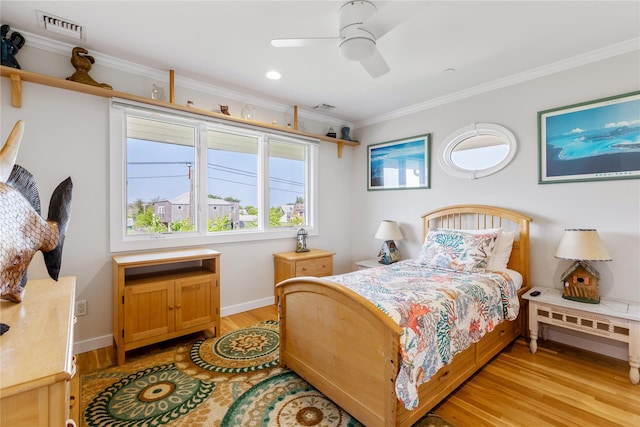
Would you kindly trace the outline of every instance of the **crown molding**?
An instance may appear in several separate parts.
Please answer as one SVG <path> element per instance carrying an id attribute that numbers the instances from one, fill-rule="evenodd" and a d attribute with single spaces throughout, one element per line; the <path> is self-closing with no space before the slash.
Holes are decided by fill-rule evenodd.
<path id="1" fill-rule="evenodd" d="M 175 84 L 181 87 L 216 96 L 284 113 L 292 113 L 293 106 L 242 92 L 180 76 L 175 76 Z M 97 64 L 113 69 L 149 79 L 163 81 L 167 79 L 167 71 L 157 69 L 128 61 L 92 50 L 91 53 Z M 22 30 L 16 29 L 25 37 L 27 46 L 64 56 L 69 56 L 72 49 L 78 45 L 55 40 Z M 298 116 L 317 121 L 353 127 L 352 123 L 336 118 L 301 109 L 299 109 Z"/>
<path id="2" fill-rule="evenodd" d="M 460 91 L 410 106 L 388 113 L 376 116 L 354 123 L 357 128 L 375 124 L 413 114 L 453 102 L 506 87 L 567 70 L 634 51 L 640 51 L 640 38 L 632 39 L 579 55 L 544 66 L 533 69 Z"/>
<path id="3" fill-rule="evenodd" d="M 322 122 L 336 123 L 341 122 L 343 126 L 357 127 L 359 128 L 406 116 L 474 96 L 528 81 L 627 53 L 640 50 L 640 37 L 629 40 L 565 59 L 545 66 L 539 67 L 467 89 L 429 100 L 387 113 L 375 116 L 353 123 L 302 109 L 299 110 L 299 116 Z M 175 80 L 177 85 L 200 92 L 218 96 L 268 109 L 285 113 L 291 113 L 292 106 L 242 92 L 184 77 L 176 76 Z M 159 70 L 104 54 L 91 51 L 97 63 L 104 66 L 143 77 L 156 80 L 166 80 L 167 70 Z M 25 37 L 29 46 L 61 55 L 68 55 L 75 45 L 55 40 L 24 31 L 20 31 Z"/>

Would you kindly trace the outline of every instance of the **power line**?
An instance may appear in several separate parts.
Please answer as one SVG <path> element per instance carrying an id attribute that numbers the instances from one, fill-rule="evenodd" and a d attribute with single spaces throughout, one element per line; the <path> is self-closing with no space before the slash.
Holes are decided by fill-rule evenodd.
<path id="1" fill-rule="evenodd" d="M 253 172 L 221 165 L 219 165 L 208 163 L 208 168 L 214 170 L 248 177 L 257 178 L 257 173 Z M 178 162 L 159 162 L 155 161 L 153 162 L 128 162 L 128 165 L 188 165 L 186 166 L 192 165 L 192 162 L 186 162 L 182 161 Z M 270 176 L 269 179 L 271 181 L 289 185 L 304 186 L 304 182 L 302 182 Z M 181 175 L 165 175 L 143 176 L 129 176 L 128 179 L 141 179 L 183 177 L 188 177 L 188 174 L 183 174 Z M 252 185 L 236 181 L 228 180 L 221 178 L 209 176 L 209 179 L 217 179 L 223 181 L 244 185 Z"/>

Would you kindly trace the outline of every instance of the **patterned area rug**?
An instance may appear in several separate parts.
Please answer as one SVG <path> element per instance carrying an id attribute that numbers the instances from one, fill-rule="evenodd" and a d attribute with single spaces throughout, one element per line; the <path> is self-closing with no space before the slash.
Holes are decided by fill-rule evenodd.
<path id="1" fill-rule="evenodd" d="M 278 366 L 279 335 L 277 322 L 268 321 L 215 338 L 202 339 L 150 356 L 146 356 L 115 367 L 82 376 L 82 427 L 123 427 L 168 426 L 200 427 L 323 426 L 332 427 L 363 426 L 360 423 L 293 372 Z M 433 415 L 422 419 L 416 426 L 453 426 Z"/>

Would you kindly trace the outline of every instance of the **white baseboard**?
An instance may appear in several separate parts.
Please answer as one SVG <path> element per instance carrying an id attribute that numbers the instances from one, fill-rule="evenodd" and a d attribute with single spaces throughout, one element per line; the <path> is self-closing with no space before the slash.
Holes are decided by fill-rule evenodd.
<path id="1" fill-rule="evenodd" d="M 82 341 L 74 342 L 74 355 L 112 346 L 113 344 L 113 336 L 111 334 Z M 223 317 L 263 307 L 275 304 L 274 303 L 274 297 L 270 297 L 262 299 L 251 301 L 241 304 L 221 308 L 221 317 Z"/>
<path id="2" fill-rule="evenodd" d="M 221 308 L 221 317 L 223 317 L 255 309 L 275 304 L 275 297 L 269 297 L 258 300 L 251 301 L 244 303 L 232 306 L 225 307 Z"/>
<path id="3" fill-rule="evenodd" d="M 110 347 L 113 345 L 113 334 L 103 336 L 94 338 L 87 340 L 82 341 L 74 342 L 74 354 L 78 354 L 87 352 L 103 348 Z"/>

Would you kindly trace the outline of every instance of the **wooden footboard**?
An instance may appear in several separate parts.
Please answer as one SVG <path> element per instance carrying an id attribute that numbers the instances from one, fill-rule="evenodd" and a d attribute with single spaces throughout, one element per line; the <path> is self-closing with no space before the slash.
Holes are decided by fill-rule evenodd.
<path id="1" fill-rule="evenodd" d="M 309 277 L 288 279 L 278 284 L 280 328 L 280 364 L 293 370 L 366 426 L 411 426 L 517 337 L 521 330 L 520 317 L 512 322 L 504 322 L 474 345 L 456 356 L 450 364 L 444 367 L 428 382 L 419 388 L 419 407 L 411 411 L 404 408 L 395 395 L 395 379 L 398 372 L 400 327 L 379 309 L 356 293 L 331 281 Z M 521 288 L 520 295 L 527 290 Z"/>
<path id="2" fill-rule="evenodd" d="M 276 286 L 279 294 L 280 340 L 280 363 L 292 369 L 337 404 L 367 426 L 395 426 L 397 403 L 394 386 L 398 370 L 399 340 L 402 330 L 396 323 L 368 301 L 352 291 L 327 280 L 306 277 L 286 280 Z"/>

